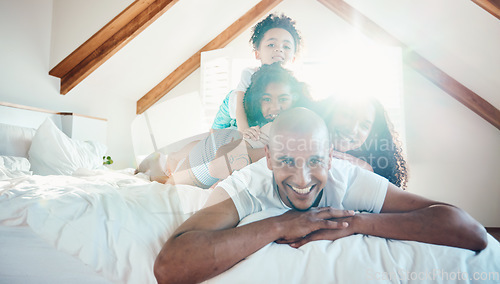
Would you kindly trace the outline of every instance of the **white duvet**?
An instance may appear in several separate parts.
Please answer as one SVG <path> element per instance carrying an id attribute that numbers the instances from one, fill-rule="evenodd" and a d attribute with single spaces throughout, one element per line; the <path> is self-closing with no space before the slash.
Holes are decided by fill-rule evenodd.
<path id="1" fill-rule="evenodd" d="M 78 258 L 111 281 L 119 283 L 155 283 L 152 268 L 157 254 L 168 237 L 180 224 L 202 206 L 210 191 L 188 186 L 173 186 L 158 184 L 133 176 L 130 172 L 98 171 L 87 171 L 79 170 L 72 176 L 27 176 L 0 181 L 0 225 L 29 225 L 38 235 L 52 244 L 58 249 Z M 489 246 L 479 254 L 467 250 L 407 241 L 396 241 L 359 235 L 355 235 L 334 242 L 326 241 L 312 242 L 298 249 L 271 243 L 235 266 L 230 270 L 208 281 L 210 283 L 403 283 L 409 282 L 458 283 L 500 283 L 500 244 L 489 235 Z M 277 211 L 266 211 L 247 217 L 242 224 L 281 213 Z"/>

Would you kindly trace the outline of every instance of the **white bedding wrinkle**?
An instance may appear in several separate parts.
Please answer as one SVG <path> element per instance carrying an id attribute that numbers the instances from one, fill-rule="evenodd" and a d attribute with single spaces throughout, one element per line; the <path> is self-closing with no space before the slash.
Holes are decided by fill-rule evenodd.
<path id="1" fill-rule="evenodd" d="M 118 171 L 106 170 L 82 170 L 75 171 L 74 176 L 25 176 L 0 182 L 0 224 L 12 226 L 26 224 L 39 236 L 60 250 L 76 257 L 109 280 L 116 283 L 156 283 L 153 273 L 154 260 L 166 240 L 181 223 L 202 207 L 211 191 L 189 186 L 171 186 L 148 181 L 131 174 L 133 170 Z M 218 284 L 249 283 L 401 283 L 476 283 L 475 277 L 490 277 L 484 283 L 500 283 L 500 245 L 493 237 L 488 236 L 489 246 L 478 254 L 468 250 L 409 241 L 398 241 L 369 236 L 355 235 L 334 241 L 318 241 L 309 243 L 296 250 L 287 245 L 270 243 L 226 272 L 205 282 Z M 275 215 L 282 214 L 284 210 L 267 210 L 249 216 L 242 220 L 241 225 Z M 461 280 L 465 276 L 470 278 Z"/>
<path id="2" fill-rule="evenodd" d="M 17 170 L 10 170 L 4 167 L 0 166 L 0 181 L 5 180 L 21 177 L 32 174 L 32 173 L 30 170 L 29 172 Z"/>
<path id="3" fill-rule="evenodd" d="M 28 159 L 23 157 L 9 156 L 0 156 L 0 166 L 12 171 L 18 171 L 29 172 L 30 168 L 30 164 Z"/>
<path id="4" fill-rule="evenodd" d="M 29 160 L 23 157 L 7 156 L 0 156 L 0 180 L 5 180 L 13 178 L 20 177 L 27 175 L 31 175 L 30 166 Z"/>
<path id="5" fill-rule="evenodd" d="M 60 250 L 75 256 L 104 276 L 112 281 L 123 283 L 155 283 L 152 267 L 157 254 L 168 237 L 176 228 L 205 202 L 208 191 L 196 188 L 177 187 L 150 182 L 130 175 L 113 171 L 79 171 L 80 176 L 27 176 L 16 181 L 0 181 L 0 224 L 7 225 L 28 224 L 37 234 Z M 183 208 L 189 199 L 191 204 Z"/>

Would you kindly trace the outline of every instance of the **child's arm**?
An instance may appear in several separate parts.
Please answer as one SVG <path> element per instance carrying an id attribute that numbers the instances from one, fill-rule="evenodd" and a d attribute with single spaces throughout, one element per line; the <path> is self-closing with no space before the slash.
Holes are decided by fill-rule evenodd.
<path id="1" fill-rule="evenodd" d="M 250 127 L 249 126 L 246 113 L 244 109 L 243 100 L 245 93 L 241 91 L 236 91 L 236 122 L 238 130 L 242 132 L 243 132 Z"/>
<path id="2" fill-rule="evenodd" d="M 240 91 L 236 91 L 236 120 L 237 128 L 243 135 L 246 138 L 258 141 L 260 136 L 260 127 L 257 126 L 253 127 L 249 127 L 247 116 L 243 104 L 243 100 L 245 93 Z"/>

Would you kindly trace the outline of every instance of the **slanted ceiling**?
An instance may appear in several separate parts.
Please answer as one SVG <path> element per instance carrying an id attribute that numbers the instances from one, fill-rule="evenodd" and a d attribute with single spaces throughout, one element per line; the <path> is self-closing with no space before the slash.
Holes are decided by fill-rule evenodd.
<path id="1" fill-rule="evenodd" d="M 67 93 L 132 39 L 175 4 L 179 0 L 161 0 L 151 1 L 139 0 L 134 2 L 93 36 L 51 70 L 49 74 L 61 79 L 61 94 Z M 404 51 L 404 62 L 453 97 L 500 130 L 500 111 L 481 97 L 413 51 L 361 13 L 342 0 L 318 0 L 324 6 L 374 40 L 388 44 L 400 46 Z M 159 100 L 200 66 L 200 58 L 201 52 L 222 48 L 279 4 L 283 0 L 263 0 L 256 5 L 201 49 L 194 54 L 140 99 L 137 103 L 137 114 L 141 114 Z M 500 20 L 500 0 L 471 0 Z"/>
<path id="2" fill-rule="evenodd" d="M 141 114 L 158 101 L 193 72 L 200 67 L 201 55 L 202 52 L 223 48 L 244 31 L 279 4 L 283 0 L 263 0 L 251 9 L 205 46 L 194 54 L 145 95 L 137 102 L 137 114 Z"/>
<path id="3" fill-rule="evenodd" d="M 130 5 L 122 12 L 52 69 L 49 72 L 50 75 L 60 78 L 61 82 L 60 93 L 65 94 L 67 93 L 130 41 L 159 17 L 175 4 L 179 0 L 159 0 L 153 1 L 141 0 L 137 0 Z"/>
<path id="4" fill-rule="evenodd" d="M 403 62 L 410 67 L 418 72 L 461 103 L 500 130 L 500 111 L 484 99 L 437 67 L 415 52 L 380 27 L 364 15 L 342 0 L 317 0 L 320 2 L 340 17 L 348 22 L 373 40 L 386 44 L 398 46 L 402 48 L 403 52 Z"/>
<path id="5" fill-rule="evenodd" d="M 498 19 L 500 19 L 500 0 L 473 0 L 471 1 L 475 3 L 478 5 L 494 16 Z"/>

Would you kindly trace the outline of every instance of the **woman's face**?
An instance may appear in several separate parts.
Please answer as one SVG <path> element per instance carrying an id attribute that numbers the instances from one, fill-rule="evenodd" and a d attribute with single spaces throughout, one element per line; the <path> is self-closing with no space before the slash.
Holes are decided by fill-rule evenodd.
<path id="1" fill-rule="evenodd" d="M 333 113 L 328 126 L 332 134 L 333 143 L 334 149 L 341 152 L 345 152 L 357 149 L 363 145 L 371 131 L 375 118 L 375 108 L 370 102 L 343 102 L 337 104 L 333 109 Z"/>
<path id="2" fill-rule="evenodd" d="M 269 83 L 265 89 L 264 93 L 260 101 L 262 114 L 266 120 L 270 121 L 274 120 L 281 111 L 288 109 L 292 106 L 293 101 L 293 97 L 291 93 L 291 89 L 289 85 L 282 83 Z"/>

